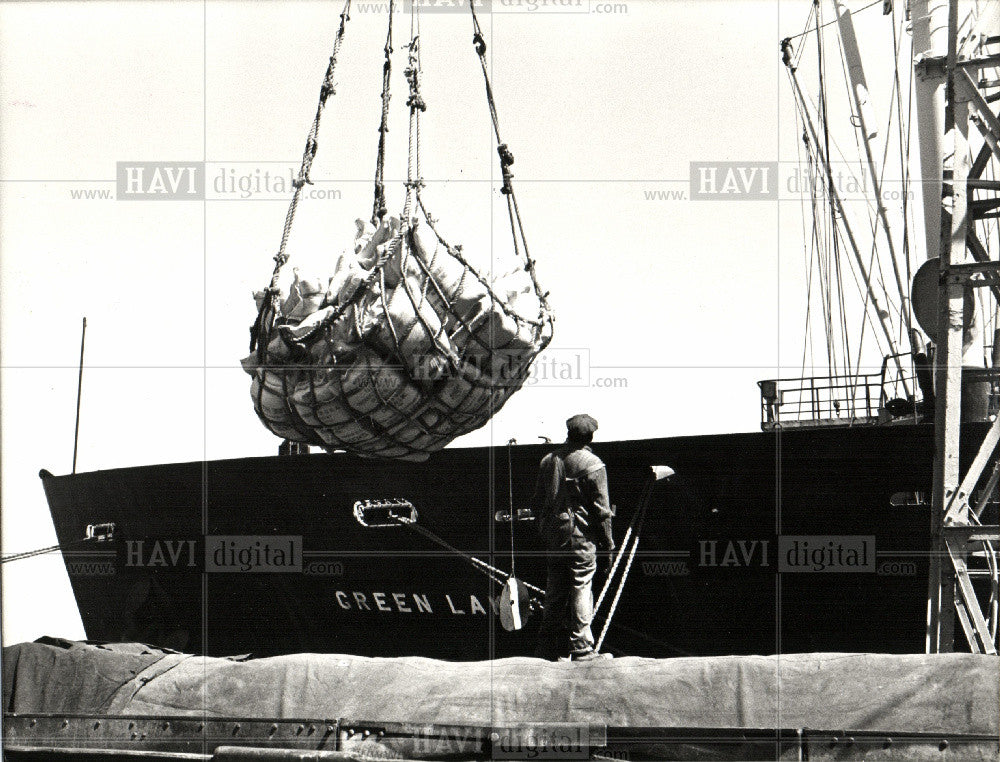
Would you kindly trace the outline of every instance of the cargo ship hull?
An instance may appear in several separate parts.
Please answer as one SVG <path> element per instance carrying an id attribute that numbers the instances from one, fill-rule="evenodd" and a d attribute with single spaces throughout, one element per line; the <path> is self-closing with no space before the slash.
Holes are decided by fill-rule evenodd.
<path id="1" fill-rule="evenodd" d="M 544 588 L 545 555 L 532 520 L 511 522 L 497 512 L 528 507 L 539 461 L 548 446 L 513 446 L 509 476 L 506 448 L 446 449 L 422 464 L 361 459 L 347 454 L 314 454 L 149 466 L 42 478 L 60 544 L 74 543 L 89 524 L 114 522 L 114 539 L 63 551 L 88 640 L 139 641 L 210 655 L 333 652 L 372 656 L 418 655 L 453 660 L 474 660 L 532 653 L 539 616 L 514 633 L 503 630 L 494 604 L 501 587 L 464 557 L 469 554 L 507 573 L 513 544 L 516 577 Z M 607 464 L 619 544 L 638 507 L 653 464 L 670 466 L 677 473 L 652 489 L 635 557 L 607 637 L 608 651 L 643 656 L 753 654 L 830 651 L 908 653 L 924 649 L 934 427 L 921 424 L 877 427 L 829 428 L 596 443 L 593 449 Z M 418 526 L 364 527 L 355 514 L 355 504 L 388 499 L 407 500 L 416 510 Z M 986 426 L 966 425 L 963 457 L 968 462 Z M 608 604 L 594 622 L 599 630 Z"/>

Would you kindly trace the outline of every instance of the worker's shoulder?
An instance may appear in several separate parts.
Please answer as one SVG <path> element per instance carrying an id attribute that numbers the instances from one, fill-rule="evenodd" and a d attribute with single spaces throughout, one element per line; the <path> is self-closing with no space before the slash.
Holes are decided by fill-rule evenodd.
<path id="1" fill-rule="evenodd" d="M 573 450 L 566 455 L 566 459 L 569 466 L 576 472 L 580 474 L 588 473 L 603 469 L 605 465 L 602 460 L 587 447 L 582 447 Z"/>

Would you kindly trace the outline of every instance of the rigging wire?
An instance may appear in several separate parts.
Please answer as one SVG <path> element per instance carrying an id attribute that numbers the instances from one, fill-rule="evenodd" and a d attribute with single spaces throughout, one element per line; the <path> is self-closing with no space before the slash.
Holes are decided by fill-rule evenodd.
<path id="1" fill-rule="evenodd" d="M 0 564 L 21 560 L 54 552 L 68 549 L 86 543 L 91 542 L 91 538 L 86 538 L 62 544 L 58 544 L 28 551 L 7 554 L 0 557 Z"/>
<path id="2" fill-rule="evenodd" d="M 880 217 L 870 205 L 866 205 L 871 242 L 867 271 L 877 273 L 877 279 L 887 303 L 892 303 L 885 283 L 885 278 L 880 259 L 877 258 L 877 236 L 880 225 Z M 855 358 L 853 366 L 848 359 L 848 381 L 851 394 L 849 399 L 853 402 L 860 379 L 863 354 L 865 333 L 867 322 L 862 319 Z M 852 123 L 855 128 L 852 132 L 855 144 L 860 175 L 864 177 L 865 169 L 862 157 L 863 148 L 861 140 L 867 141 L 867 136 L 859 137 L 857 128 L 862 124 L 853 120 L 860 119 L 860 113 L 853 114 L 853 99 L 849 98 L 852 108 Z M 837 35 L 841 43 L 838 48 L 841 71 L 846 90 L 849 94 L 853 84 L 848 69 L 840 24 L 837 25 Z M 867 292 L 862 292 L 863 310 L 867 311 L 869 301 Z M 858 283 L 857 274 L 851 266 L 856 287 L 860 288 Z M 883 177 L 877 181 L 880 189 Z M 884 232 L 889 236 L 889 231 L 887 227 Z M 840 294 L 843 305 L 844 294 Z M 875 205 L 881 204 L 879 199 Z"/>
<path id="3" fill-rule="evenodd" d="M 813 271 L 818 278 L 819 299 L 825 340 L 826 362 L 830 373 L 837 374 L 838 361 L 834 351 L 836 344 L 832 304 L 833 285 L 831 281 L 828 221 L 829 216 L 825 199 L 826 180 L 820 167 L 821 163 L 816 153 L 816 147 L 808 138 L 805 107 L 796 96 L 794 101 L 797 120 L 802 128 L 802 142 L 805 146 L 808 165 L 808 177 L 811 212 L 811 259 L 808 298 L 811 302 Z M 786 70 L 794 93 L 791 68 Z M 807 343 L 811 345 L 811 330 L 807 335 Z M 804 357 L 806 349 L 804 345 L 803 351 Z"/>
<path id="4" fill-rule="evenodd" d="M 819 167 L 820 163 L 814 154 L 810 152 L 810 190 L 813 201 L 813 223 L 817 253 L 817 270 L 820 281 L 820 296 L 823 313 L 827 361 L 827 365 L 831 372 L 836 372 L 837 364 L 833 351 L 835 346 L 832 307 L 832 286 L 830 277 L 829 216 L 826 209 L 824 199 L 825 180 Z M 814 151 L 815 147 L 807 141 L 810 151 Z"/>
<path id="5" fill-rule="evenodd" d="M 824 155 L 830 160 L 830 136 L 828 108 L 828 97 L 826 81 L 826 57 L 821 29 L 824 27 L 821 0 L 813 0 L 816 10 L 815 19 L 816 45 L 818 70 L 819 106 L 818 116 L 822 133 Z M 836 234 L 837 223 L 835 206 L 830 203 L 830 219 L 833 232 L 832 241 L 832 263 L 835 276 L 838 313 L 838 329 L 840 333 L 840 348 L 843 353 L 845 370 L 849 371 L 851 366 L 850 348 L 847 339 L 848 332 L 843 299 L 843 278 L 838 238 Z M 828 195 L 832 199 L 836 192 L 832 173 L 827 174 Z"/>
<path id="6" fill-rule="evenodd" d="M 907 94 L 907 114 L 904 132 L 903 107 L 899 62 L 903 36 L 900 32 L 907 20 L 904 13 L 897 24 L 894 18 L 892 23 L 895 75 L 894 82 L 897 117 L 898 146 L 900 162 L 902 235 L 901 252 L 905 265 L 906 283 L 911 285 L 913 277 L 909 229 L 910 159 L 914 92 L 913 85 L 913 66 L 907 66 L 908 77 L 906 90 Z M 919 333 L 914 331 L 912 303 L 908 300 L 902 317 L 910 342 L 911 349 L 909 370 L 912 379 L 916 377 L 916 355 L 923 348 L 919 346 Z M 912 36 L 907 60 L 912 60 Z M 917 389 L 912 393 L 916 397 Z M 896 10 L 893 6 L 894 17 Z"/>
<path id="7" fill-rule="evenodd" d="M 813 32 L 835 23 L 836 23 L 836 19 L 835 19 L 828 22 L 820 24 L 814 29 L 805 29 L 802 33 L 785 38 L 785 39 L 789 41 L 801 38 Z M 869 9 L 877 5 L 882 5 L 883 0 L 874 0 L 874 1 L 851 13 L 857 14 Z"/>
<path id="8" fill-rule="evenodd" d="M 859 267 L 864 268 L 849 221 L 843 217 L 842 202 L 831 186 L 831 197 L 834 205 L 842 220 L 843 232 L 850 244 L 850 251 L 858 261 Z M 808 111 L 804 106 L 805 98 L 802 92 L 794 70 L 789 68 L 795 96 L 803 105 L 803 110 L 809 129 L 809 133 L 813 143 L 818 143 L 819 139 L 817 135 Z M 880 326 L 890 347 L 894 346 L 891 334 L 877 303 L 876 295 L 872 292 L 871 296 L 872 306 L 879 319 Z M 818 145 L 814 148 L 828 178 L 831 172 L 827 156 L 821 153 L 821 149 Z M 867 273 L 863 273 L 867 289 L 872 290 Z M 898 369 L 902 372 L 898 357 L 894 354 L 893 356 Z"/>
<path id="9" fill-rule="evenodd" d="M 893 332 L 900 340 L 905 335 L 909 339 L 911 319 L 907 307 L 908 295 L 902 284 L 901 270 L 905 270 L 907 282 L 911 279 L 909 232 L 904 224 L 903 267 L 895 256 L 893 262 L 899 301 L 890 295 L 882 260 L 878 259 L 875 239 L 880 228 L 884 228 L 886 237 L 890 235 L 886 222 L 873 215 L 873 208 L 870 203 L 867 210 L 869 217 L 869 230 L 872 235 L 872 244 L 869 264 L 877 276 L 877 281 L 885 301 L 885 309 L 881 311 L 897 317 L 890 318 L 894 328 Z M 843 159 L 843 152 L 830 131 L 828 109 L 829 98 L 827 78 L 823 69 L 825 58 L 822 54 L 821 30 L 833 22 L 825 23 L 817 17 L 814 28 L 809 31 L 817 35 L 817 61 L 820 67 L 821 86 L 820 101 L 816 106 L 824 128 L 824 142 L 830 151 L 832 147 Z M 894 76 L 892 84 L 893 89 L 885 134 L 891 134 L 894 108 L 899 115 L 898 122 L 900 134 L 904 136 L 900 89 L 902 78 L 899 73 L 898 53 L 900 46 L 895 20 L 892 24 L 893 32 Z M 836 338 L 828 328 L 828 340 L 843 347 L 845 358 L 849 360 L 848 349 L 852 344 L 842 344 L 846 336 L 845 303 L 842 298 L 837 302 L 838 310 L 836 322 L 840 329 L 840 336 Z M 885 180 L 891 141 L 886 140 L 882 153 L 878 181 L 880 186 Z M 826 280 L 826 288 L 831 288 L 844 281 L 843 271 L 834 267 Z M 864 333 L 867 323 L 862 322 L 856 362 L 848 365 L 860 369 L 863 358 Z M 900 199 L 904 214 L 904 221 L 908 223 L 907 195 L 906 191 L 909 187 L 909 174 L 904 174 L 905 187 Z M 803 368 L 808 356 L 808 348 L 812 331 L 808 331 L 803 346 Z M 813 246 L 818 248 L 817 254 L 825 260 L 820 238 L 815 236 Z M 802 50 L 796 55 L 786 50 L 786 60 L 801 60 Z M 846 242 L 835 236 L 831 245 L 836 250 Z M 904 142 L 908 153 L 909 143 L 901 137 L 899 149 L 902 155 Z M 827 314 L 832 316 L 834 306 L 828 301 Z M 851 263 L 855 285 L 858 285 L 858 273 L 854 271 Z M 811 325 L 811 310 L 807 310 L 807 325 Z M 810 10 L 810 19 L 814 17 L 815 3 Z M 836 213 L 833 209 L 832 219 L 836 226 Z M 842 68 L 847 66 L 842 55 L 841 60 Z M 788 40 L 794 38 L 787 38 L 782 44 L 787 48 Z M 837 362 L 832 362 L 831 366 L 835 372 Z M 857 178 L 852 171 L 850 176 L 857 182 Z M 912 93 L 909 107 L 912 112 Z M 866 307 L 869 298 L 863 297 Z M 876 340 L 881 347 L 881 342 L 876 335 Z M 858 144 L 855 132 L 856 149 Z M 839 255 L 835 261 L 839 264 Z"/>
<path id="10" fill-rule="evenodd" d="M 806 35 L 811 33 L 812 29 L 814 15 L 816 11 L 816 5 L 812 3 L 801 33 L 784 39 L 782 43 L 783 50 L 786 46 L 790 47 L 790 44 L 793 39 L 798 39 Z M 789 57 L 793 66 L 797 69 L 805 50 L 805 46 L 803 45 Z"/>
<path id="11" fill-rule="evenodd" d="M 328 64 L 320 91 L 316 113 L 308 134 L 298 174 L 293 182 L 293 194 L 287 210 L 278 251 L 273 258 L 275 263 L 271 279 L 261 303 L 256 320 L 251 328 L 250 352 L 257 351 L 259 360 L 263 361 L 269 333 L 278 310 L 279 292 L 278 284 L 281 270 L 288 259 L 287 247 L 302 190 L 306 184 L 311 184 L 310 171 L 318 149 L 318 134 L 321 120 L 328 98 L 336 93 L 334 77 L 338 56 L 346 31 L 352 0 L 345 0 Z"/>
<path id="12" fill-rule="evenodd" d="M 803 263 L 805 267 L 806 277 L 805 331 L 803 339 L 802 359 L 800 368 L 801 375 L 805 375 L 807 364 L 807 358 L 812 358 L 811 324 L 812 304 L 813 260 L 816 248 L 814 236 L 807 238 L 806 219 L 806 208 L 802 188 L 797 184 L 799 192 L 800 210 L 800 218 L 802 230 Z M 802 147 L 799 141 L 796 141 L 797 159 L 797 167 L 803 166 Z M 805 127 L 801 122 L 800 113 L 795 109 L 796 128 L 804 135 Z M 815 231 L 815 221 L 812 227 L 811 235 Z"/>

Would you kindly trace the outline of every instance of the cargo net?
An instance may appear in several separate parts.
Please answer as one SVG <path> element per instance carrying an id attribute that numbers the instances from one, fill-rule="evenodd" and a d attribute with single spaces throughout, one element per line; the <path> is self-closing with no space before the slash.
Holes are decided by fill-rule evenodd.
<path id="1" fill-rule="evenodd" d="M 502 140 L 486 63 L 486 45 L 472 2 L 473 42 L 482 69 L 503 179 L 502 188 L 512 232 L 514 256 L 506 262 L 509 270 L 488 278 L 469 263 L 459 246 L 450 246 L 439 234 L 421 196 L 419 120 L 427 104 L 420 91 L 419 4 L 412 3 L 407 65 L 409 126 L 406 195 L 401 217 L 387 217 L 383 177 L 393 51 L 393 0 L 389 2 L 383 69 L 382 108 L 371 224 L 359 220 L 354 249 L 343 254 L 329 277 L 306 277 L 297 271 L 287 290 L 278 285 L 295 212 L 315 158 L 320 120 L 328 98 L 334 93 L 334 71 L 352 2 L 346 0 L 286 219 L 270 287 L 257 295 L 258 318 L 251 330 L 251 354 L 242 364 L 253 379 L 251 389 L 255 411 L 268 429 L 286 440 L 367 455 L 420 461 L 458 437 L 484 425 L 525 382 L 532 362 L 552 338 L 552 315 L 535 276 L 512 183 L 513 155 Z"/>
<path id="2" fill-rule="evenodd" d="M 354 250 L 345 252 L 330 279 L 305 277 L 297 271 L 287 294 L 279 294 L 280 303 L 267 344 L 242 362 L 253 379 L 251 389 L 255 411 L 267 428 L 280 437 L 325 448 L 390 458 L 421 460 L 458 437 L 484 425 L 523 384 L 533 360 L 552 338 L 552 320 L 532 274 L 523 267 L 488 280 L 465 259 L 460 247 L 450 246 L 439 236 L 423 211 L 406 226 L 397 217 L 385 217 L 377 227 L 359 220 Z"/>

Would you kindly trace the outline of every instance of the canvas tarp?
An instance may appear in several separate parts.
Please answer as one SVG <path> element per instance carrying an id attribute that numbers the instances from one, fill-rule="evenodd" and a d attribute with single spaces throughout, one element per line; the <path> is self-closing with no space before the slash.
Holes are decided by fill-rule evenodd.
<path id="1" fill-rule="evenodd" d="M 996 657 L 965 654 L 930 655 L 810 654 L 661 659 L 625 658 L 579 664 L 512 658 L 489 662 L 451 663 L 415 657 L 386 659 L 323 654 L 299 654 L 243 661 L 175 654 L 137 645 L 115 645 L 109 649 L 87 644 L 50 641 L 4 648 L 4 704 L 7 711 L 24 713 L 105 711 L 133 715 L 185 715 L 275 718 L 346 718 L 400 722 L 490 726 L 534 722 L 588 722 L 620 727 L 808 728 L 996 734 L 998 730 L 1000 661 Z"/>

